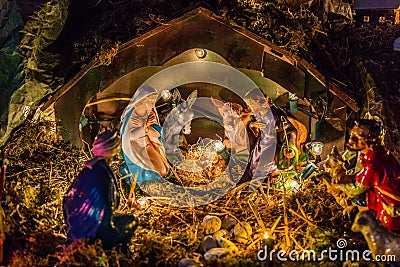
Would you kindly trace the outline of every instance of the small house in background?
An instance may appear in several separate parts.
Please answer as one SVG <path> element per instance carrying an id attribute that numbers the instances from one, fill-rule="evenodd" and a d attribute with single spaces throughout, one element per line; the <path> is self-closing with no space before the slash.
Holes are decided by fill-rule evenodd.
<path id="1" fill-rule="evenodd" d="M 356 14 L 356 25 L 373 25 L 386 23 L 389 24 L 400 24 L 400 0 L 354 0 L 353 8 Z"/>

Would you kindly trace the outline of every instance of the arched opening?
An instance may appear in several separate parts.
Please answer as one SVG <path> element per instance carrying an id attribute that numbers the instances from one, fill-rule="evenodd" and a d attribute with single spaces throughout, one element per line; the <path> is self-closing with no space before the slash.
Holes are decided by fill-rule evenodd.
<path id="1" fill-rule="evenodd" d="M 204 61 L 211 62 L 215 62 L 230 66 L 229 62 L 216 52 L 204 49 L 206 56 L 199 58 L 197 55 L 199 49 L 189 49 L 165 62 L 161 67 L 151 66 L 138 69 L 126 74 L 106 88 L 92 97 L 83 110 L 81 120 L 81 136 L 84 143 L 91 144 L 100 128 L 113 128 L 118 129 L 120 126 L 120 118 L 123 111 L 128 104 L 130 98 L 141 84 L 166 68 L 188 62 Z M 242 98 L 231 90 L 215 84 L 202 82 L 191 83 L 183 84 L 176 88 L 184 99 L 196 89 L 198 93 L 198 97 L 211 98 L 224 102 L 230 102 L 239 104 L 245 109 L 246 105 Z M 244 74 L 256 84 L 259 89 L 272 100 L 274 104 L 290 113 L 288 96 L 291 92 L 276 82 L 263 76 L 262 72 L 249 69 L 241 68 L 237 69 Z M 215 138 L 218 136 L 223 138 L 223 126 L 212 120 L 204 118 L 200 118 L 192 120 L 192 125 L 193 131 L 187 136 L 187 141 L 192 144 L 196 142 L 201 138 Z M 290 114 L 307 128 L 312 131 L 311 125 L 316 120 L 305 113 L 298 112 Z M 156 105 L 161 124 L 171 107 L 160 98 Z M 313 108 L 307 99 L 299 99 L 298 106 L 302 107 L 306 110 L 313 112 Z M 159 83 L 168 83 L 167 79 L 179 79 L 179 77 L 160 77 Z M 199 110 L 200 113 L 207 113 L 208 110 L 215 108 L 211 106 L 204 106 L 203 110 Z"/>

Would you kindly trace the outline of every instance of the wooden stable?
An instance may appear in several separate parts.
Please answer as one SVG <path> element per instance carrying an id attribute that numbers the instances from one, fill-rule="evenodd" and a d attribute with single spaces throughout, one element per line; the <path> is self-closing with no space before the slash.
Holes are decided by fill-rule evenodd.
<path id="1" fill-rule="evenodd" d="M 342 127 L 332 127 L 329 123 L 324 123 L 322 136 L 326 137 L 326 144 L 334 144 L 340 147 L 344 144 L 345 130 L 349 111 L 359 111 L 356 103 L 339 88 L 343 85 L 336 83 L 330 83 L 326 86 L 324 77 L 310 63 L 296 57 L 266 40 L 240 27 L 231 25 L 210 11 L 204 8 L 196 8 L 181 16 L 119 46 L 118 50 L 110 65 L 105 66 L 94 60 L 57 92 L 42 108 L 45 113 L 53 115 L 65 140 L 70 141 L 77 146 L 82 146 L 82 133 L 79 127 L 82 115 L 104 122 L 117 121 L 136 89 L 146 80 L 167 67 L 186 62 L 199 60 L 217 62 L 231 66 L 244 73 L 279 106 L 288 107 L 288 94 L 293 93 L 299 97 L 299 105 L 310 107 L 311 111 L 316 109 L 312 105 L 314 98 L 326 94 L 330 118 L 334 116 Z M 184 98 L 194 89 L 198 90 L 199 96 L 216 98 L 222 101 L 232 101 L 232 94 L 224 88 L 220 88 L 209 84 L 188 84 L 179 88 Z M 305 113 L 295 112 L 294 116 L 312 131 L 315 120 Z M 195 51 L 199 48 L 208 52 L 204 58 L 197 57 Z M 325 151 L 330 151 L 327 145 Z"/>

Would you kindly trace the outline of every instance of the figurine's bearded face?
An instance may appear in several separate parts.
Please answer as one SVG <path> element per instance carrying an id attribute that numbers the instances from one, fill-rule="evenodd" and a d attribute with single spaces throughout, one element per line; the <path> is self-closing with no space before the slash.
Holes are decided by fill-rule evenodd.
<path id="1" fill-rule="evenodd" d="M 351 134 L 349 140 L 347 144 L 347 148 L 350 150 L 360 151 L 368 148 L 369 147 L 367 141 L 368 141 L 369 129 L 364 127 L 354 126 L 351 132 Z"/>
<path id="2" fill-rule="evenodd" d="M 257 114 L 258 112 L 261 116 L 265 116 L 267 113 L 269 109 L 268 101 L 267 103 L 264 97 L 264 99 L 260 98 L 255 99 L 249 98 L 245 98 L 244 100 L 249 107 L 251 107 L 252 111 Z"/>

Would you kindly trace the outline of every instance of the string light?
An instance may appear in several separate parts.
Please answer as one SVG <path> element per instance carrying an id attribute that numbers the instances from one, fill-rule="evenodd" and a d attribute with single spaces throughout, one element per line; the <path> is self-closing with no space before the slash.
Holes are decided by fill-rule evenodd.
<path id="1" fill-rule="evenodd" d="M 206 57 L 207 53 L 208 52 L 204 49 L 203 49 L 197 48 L 199 49 L 195 49 L 195 53 L 198 58 L 202 59 Z"/>
<path id="2" fill-rule="evenodd" d="M 266 239 L 270 238 L 268 231 L 264 232 L 263 236 L 265 240 Z"/>
<path id="3" fill-rule="evenodd" d="M 164 90 L 161 92 L 161 96 L 164 101 L 167 101 L 171 99 L 172 95 L 170 91 L 168 90 Z"/>
<path id="4" fill-rule="evenodd" d="M 225 149 L 225 146 L 222 141 L 218 140 L 215 140 L 214 142 L 214 146 L 217 152 L 220 153 Z"/>
<path id="5" fill-rule="evenodd" d="M 295 94 L 291 93 L 289 93 L 289 100 L 290 112 L 295 113 L 298 111 L 298 99 L 299 99 Z"/>
<path id="6" fill-rule="evenodd" d="M 141 208 L 146 208 L 148 205 L 148 200 L 145 198 L 142 198 L 138 199 L 136 203 L 137 203 L 137 205 Z"/>
<path id="7" fill-rule="evenodd" d="M 323 143 L 318 141 L 315 141 L 311 143 L 311 149 L 313 154 L 317 156 L 320 156 L 322 153 L 322 149 L 324 145 Z"/>

